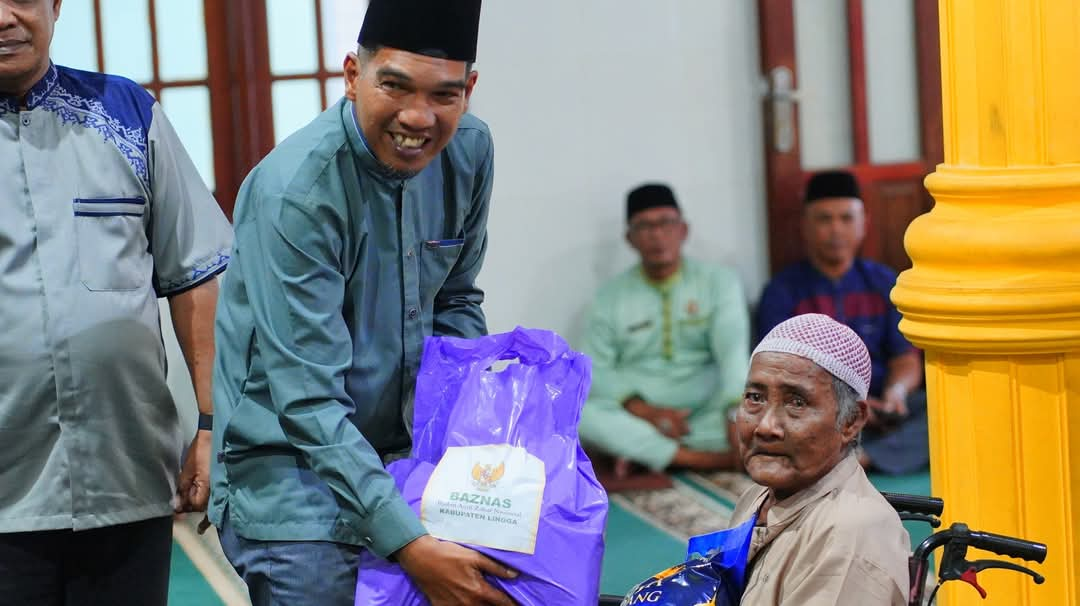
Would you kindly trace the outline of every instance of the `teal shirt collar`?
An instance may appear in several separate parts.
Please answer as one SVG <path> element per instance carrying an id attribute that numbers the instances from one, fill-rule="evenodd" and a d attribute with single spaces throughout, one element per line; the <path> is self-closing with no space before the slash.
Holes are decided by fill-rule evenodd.
<path id="1" fill-rule="evenodd" d="M 346 98 L 343 102 L 342 112 L 348 114 L 342 118 L 346 125 L 351 124 L 352 128 L 345 128 L 348 138 L 360 166 L 363 170 L 375 176 L 382 181 L 392 186 L 396 186 L 411 178 L 391 169 L 377 159 L 365 138 L 356 117 L 355 104 Z"/>

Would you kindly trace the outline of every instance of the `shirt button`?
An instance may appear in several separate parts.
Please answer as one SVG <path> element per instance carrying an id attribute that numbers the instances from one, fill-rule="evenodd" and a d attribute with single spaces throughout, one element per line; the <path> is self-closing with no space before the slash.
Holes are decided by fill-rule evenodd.
<path id="1" fill-rule="evenodd" d="M 24 116 L 22 119 L 22 124 L 25 126 L 29 126 L 31 123 L 31 118 L 28 116 Z"/>
<path id="2" fill-rule="evenodd" d="M 414 251 L 413 249 L 409 249 L 407 252 L 407 256 L 408 258 L 412 258 L 414 255 Z"/>
<path id="3" fill-rule="evenodd" d="M 418 314 L 417 310 L 414 308 L 409 310 L 408 314 L 408 318 L 410 319 L 414 319 L 416 318 Z"/>
<path id="4" fill-rule="evenodd" d="M 372 542 L 372 538 L 368 536 L 365 536 L 364 539 L 365 543 L 369 544 L 369 546 Z"/>

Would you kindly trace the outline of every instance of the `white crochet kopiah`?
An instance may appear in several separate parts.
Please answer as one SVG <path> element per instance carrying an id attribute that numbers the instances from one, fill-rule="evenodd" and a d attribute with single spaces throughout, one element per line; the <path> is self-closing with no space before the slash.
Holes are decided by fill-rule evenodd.
<path id="1" fill-rule="evenodd" d="M 848 327 L 823 314 L 803 314 L 789 319 L 775 326 L 754 350 L 752 356 L 762 352 L 776 352 L 793 354 L 811 360 L 851 387 L 861 400 L 866 400 L 871 379 L 871 360 L 865 345 L 857 334 Z"/>

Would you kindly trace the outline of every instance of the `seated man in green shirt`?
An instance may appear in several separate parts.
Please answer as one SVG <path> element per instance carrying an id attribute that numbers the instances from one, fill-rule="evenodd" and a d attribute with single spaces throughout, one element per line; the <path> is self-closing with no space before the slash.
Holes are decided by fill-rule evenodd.
<path id="1" fill-rule="evenodd" d="M 593 384 L 579 427 L 581 439 L 593 449 L 615 457 L 615 477 L 626 476 L 633 462 L 657 471 L 677 467 L 705 470 L 734 468 L 736 457 L 729 444 L 726 408 L 740 397 L 748 361 L 749 324 L 747 306 L 739 279 L 732 270 L 684 258 L 681 251 L 689 231 L 670 187 L 660 184 L 647 184 L 630 191 L 627 202 L 627 241 L 639 254 L 641 262 L 602 286 L 589 314 L 582 350 L 593 359 Z"/>

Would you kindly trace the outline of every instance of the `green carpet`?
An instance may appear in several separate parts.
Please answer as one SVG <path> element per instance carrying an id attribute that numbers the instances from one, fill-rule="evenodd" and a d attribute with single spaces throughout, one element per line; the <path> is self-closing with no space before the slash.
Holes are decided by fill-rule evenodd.
<path id="1" fill-rule="evenodd" d="M 681 474 L 675 478 L 675 488 L 658 491 L 642 491 L 612 495 L 605 537 L 606 546 L 600 585 L 602 593 L 622 595 L 635 584 L 657 572 L 684 560 L 687 537 L 725 527 L 736 499 L 748 479 L 730 474 Z M 169 602 L 170 606 L 230 606 L 246 603 L 234 592 L 228 604 L 217 595 L 184 550 L 174 542 Z M 870 479 L 879 490 L 924 495 L 930 492 L 929 472 L 896 477 L 871 475 Z M 927 524 L 905 523 L 914 547 L 932 531 Z M 219 555 L 212 560 L 217 569 L 231 575 L 214 541 L 210 541 L 209 549 Z"/>
<path id="2" fill-rule="evenodd" d="M 201 535 L 197 533 L 198 516 L 186 516 L 174 522 L 172 562 L 169 599 L 169 606 L 250 606 L 245 587 L 224 557 L 215 532 L 211 530 Z"/>
<path id="3" fill-rule="evenodd" d="M 172 563 L 169 592 L 169 606 L 225 606 L 180 546 L 174 542 L 172 553 Z"/>

